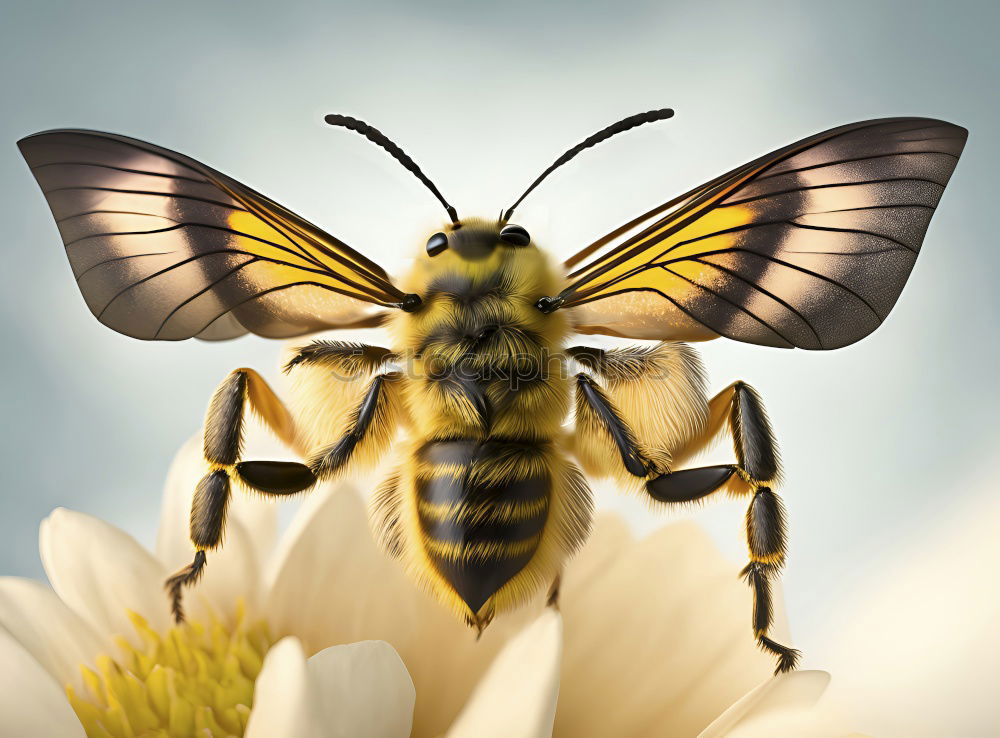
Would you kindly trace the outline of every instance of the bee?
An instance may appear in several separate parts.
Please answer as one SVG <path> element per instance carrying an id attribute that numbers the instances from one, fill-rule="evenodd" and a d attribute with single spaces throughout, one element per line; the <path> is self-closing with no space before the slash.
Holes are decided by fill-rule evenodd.
<path id="1" fill-rule="evenodd" d="M 97 320 L 122 334 L 145 340 L 230 339 L 247 333 L 285 339 L 332 329 L 384 326 L 391 337 L 389 348 L 317 339 L 294 350 L 285 368 L 293 384 L 286 403 L 249 367 L 230 372 L 211 398 L 204 425 L 205 474 L 194 492 L 190 521 L 193 561 L 166 582 L 175 618 L 183 619 L 182 590 L 196 582 L 224 535 L 227 507 L 235 490 L 282 498 L 378 463 L 402 435 L 401 462 L 371 497 L 373 529 L 382 546 L 443 603 L 481 632 L 496 614 L 515 607 L 547 588 L 555 603 L 562 566 L 588 535 L 593 504 L 585 477 L 610 477 L 662 504 L 679 505 L 725 493 L 745 500 L 749 562 L 742 572 L 753 594 L 752 631 L 759 647 L 776 658 L 776 673 L 794 668 L 799 652 L 772 639 L 771 587 L 786 560 L 786 513 L 776 490 L 782 476 L 778 449 L 763 401 L 743 380 L 710 396 L 702 363 L 690 343 L 722 337 L 770 347 L 830 350 L 852 344 L 878 328 L 895 303 L 916 259 L 932 214 L 964 148 L 966 129 L 926 118 L 886 118 L 843 125 L 778 149 L 649 210 L 556 265 L 512 217 L 516 208 L 553 170 L 614 135 L 674 115 L 662 108 L 624 118 L 582 141 L 554 161 L 499 218 L 462 218 L 415 162 L 382 132 L 348 115 L 328 115 L 325 122 L 356 132 L 383 149 L 424 184 L 445 209 L 449 220 L 419 248 L 410 273 L 396 282 L 373 260 L 258 192 L 189 157 L 139 140 L 87 130 L 56 130 L 28 136 L 18 144 L 52 210 L 80 291 Z M 251 409 L 303 462 L 243 459 L 244 421 Z M 722 435 L 733 441 L 734 463 L 691 468 L 687 461 Z M 646 342 L 608 349 L 572 344 L 570 336 L 592 333 Z"/>

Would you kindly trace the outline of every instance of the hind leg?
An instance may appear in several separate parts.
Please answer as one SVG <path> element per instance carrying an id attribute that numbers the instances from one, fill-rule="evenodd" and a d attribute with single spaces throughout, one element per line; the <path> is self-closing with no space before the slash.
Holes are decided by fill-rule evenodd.
<path id="1" fill-rule="evenodd" d="M 303 491 L 313 485 L 316 479 L 307 465 L 291 462 L 267 461 L 241 461 L 245 410 L 248 405 L 283 442 L 294 448 L 295 442 L 292 419 L 279 399 L 256 371 L 244 368 L 233 371 L 216 390 L 209 405 L 204 429 L 204 457 L 211 469 L 198 484 L 193 498 L 190 521 L 190 536 L 196 551 L 193 562 L 168 578 L 165 584 L 171 599 L 172 612 L 177 623 L 183 620 L 182 590 L 200 579 L 207 562 L 207 551 L 218 548 L 222 542 L 233 480 L 267 496 L 283 496 Z"/>
<path id="2" fill-rule="evenodd" d="M 760 647 L 777 658 L 776 674 L 793 669 L 800 653 L 775 641 L 767 635 L 773 621 L 771 584 L 779 575 L 785 561 L 787 540 L 784 504 L 771 487 L 780 479 L 780 459 L 771 426 L 759 395 L 744 382 L 736 382 L 710 401 L 709 422 L 704 432 L 692 440 L 680 455 L 689 456 L 705 447 L 717 434 L 727 429 L 732 437 L 737 464 L 704 467 L 677 471 L 647 480 L 647 491 L 656 499 L 668 502 L 684 502 L 699 499 L 722 489 L 741 495 L 751 495 L 745 521 L 750 561 L 742 572 L 753 592 L 753 631 Z"/>
<path id="3" fill-rule="evenodd" d="M 674 455 L 668 468 L 674 469 L 673 461 L 691 457 L 726 430 L 731 436 L 737 463 L 661 472 L 666 465 L 650 459 L 644 452 L 656 446 L 652 443 L 640 444 L 633 429 L 635 419 L 615 404 L 613 395 L 602 391 L 592 377 L 577 375 L 577 434 L 603 439 L 596 455 L 609 460 L 612 449 L 617 452 L 619 468 L 633 478 L 645 479 L 645 491 L 656 500 L 669 503 L 689 503 L 721 491 L 752 498 L 745 518 L 750 561 L 743 573 L 754 594 L 753 633 L 760 647 L 777 658 L 777 673 L 793 669 L 799 653 L 774 641 L 767 635 L 773 620 L 771 585 L 784 565 L 786 545 L 785 514 L 780 498 L 771 489 L 781 476 L 778 449 L 763 404 L 755 391 L 743 382 L 735 383 L 708 402 L 707 420 Z M 647 404 L 655 405 L 666 386 L 684 372 L 661 372 L 654 375 L 656 353 L 648 349 L 604 351 L 580 347 L 570 350 L 575 359 L 617 386 L 619 393 L 623 386 L 647 381 Z M 634 403 L 633 411 L 643 412 L 641 403 Z"/>

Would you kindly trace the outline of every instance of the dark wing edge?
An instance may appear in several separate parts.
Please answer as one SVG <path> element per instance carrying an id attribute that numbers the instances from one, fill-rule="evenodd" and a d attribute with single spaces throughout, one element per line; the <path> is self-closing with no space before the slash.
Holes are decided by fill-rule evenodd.
<path id="1" fill-rule="evenodd" d="M 135 139 L 94 131 L 67 129 L 38 133 L 17 141 L 19 148 L 43 192 L 58 227 L 77 283 L 92 313 L 105 325 L 125 335 L 147 340 L 228 339 L 250 332 L 270 338 L 286 338 L 326 329 L 376 325 L 386 314 L 377 307 L 398 307 L 403 296 L 380 267 L 339 240 L 247 186 L 185 155 Z"/>
<path id="2" fill-rule="evenodd" d="M 559 305 L 570 310 L 579 332 L 665 340 L 706 340 L 720 336 L 768 346 L 828 350 L 852 344 L 875 330 L 891 311 L 914 265 L 933 213 L 964 148 L 968 131 L 953 124 L 926 118 L 895 118 L 866 121 L 834 128 L 762 156 L 648 212 L 598 240 L 565 262 L 569 268 L 598 253 L 569 275 L 569 285 L 556 297 Z"/>

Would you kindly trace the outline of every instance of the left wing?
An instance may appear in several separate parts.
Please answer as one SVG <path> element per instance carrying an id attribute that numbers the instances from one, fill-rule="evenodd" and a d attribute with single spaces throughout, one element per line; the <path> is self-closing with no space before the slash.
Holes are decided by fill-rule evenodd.
<path id="1" fill-rule="evenodd" d="M 914 263 L 931 216 L 963 150 L 968 131 L 943 121 L 918 118 L 895 118 L 861 122 L 832 129 L 783 148 L 736 169 L 649 212 L 600 239 L 567 261 L 570 269 L 595 253 L 599 255 L 570 273 L 570 285 L 551 301 L 551 307 L 569 308 L 579 331 L 645 339 L 705 340 L 721 336 L 752 343 L 786 348 L 833 349 L 858 341 L 879 326 L 894 305 Z"/>
<path id="2" fill-rule="evenodd" d="M 374 262 L 272 200 L 207 165 L 173 151 L 125 136 L 82 130 L 58 130 L 32 135 L 17 142 L 48 202 L 60 232 L 79 287 L 91 311 L 102 323 L 123 334 L 146 340 L 225 339 L 249 333 L 280 339 L 326 329 L 367 325 L 379 319 L 378 307 L 401 307 L 405 297 Z"/>

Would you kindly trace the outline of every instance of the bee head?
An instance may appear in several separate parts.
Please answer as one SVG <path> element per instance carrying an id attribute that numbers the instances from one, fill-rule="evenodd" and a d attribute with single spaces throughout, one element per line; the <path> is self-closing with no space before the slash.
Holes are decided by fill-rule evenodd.
<path id="1" fill-rule="evenodd" d="M 426 244 L 426 254 L 429 259 L 436 260 L 445 256 L 445 260 L 458 259 L 465 261 L 483 261 L 497 253 L 502 253 L 525 248 L 535 248 L 526 229 L 516 224 L 468 220 L 468 221 L 451 224 L 444 229 L 431 235 Z"/>

